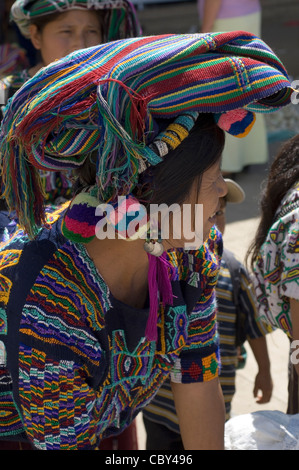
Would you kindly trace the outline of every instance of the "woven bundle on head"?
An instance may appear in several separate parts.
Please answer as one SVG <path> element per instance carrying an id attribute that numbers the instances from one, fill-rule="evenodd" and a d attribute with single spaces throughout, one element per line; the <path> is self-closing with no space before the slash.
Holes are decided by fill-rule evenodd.
<path id="1" fill-rule="evenodd" d="M 45 17 L 57 13 L 63 13 L 72 10 L 90 10 L 102 12 L 105 37 L 107 41 L 120 39 L 122 38 L 140 36 L 141 30 L 137 16 L 133 4 L 126 0 L 16 0 L 12 5 L 10 14 L 11 20 L 15 22 L 23 35 L 28 39 L 30 36 L 29 27 L 36 19 Z"/>
<path id="2" fill-rule="evenodd" d="M 249 112 L 271 112 L 289 103 L 292 91 L 286 70 L 278 58 L 264 42 L 249 33 L 239 32 L 186 35 L 165 35 L 122 40 L 75 52 L 43 69 L 17 92 L 7 108 L 1 130 L 1 152 L 5 197 L 10 207 L 16 209 L 21 223 L 32 237 L 43 220 L 42 199 L 37 169 L 56 170 L 78 168 L 92 152 L 97 152 L 97 183 L 100 200 L 105 202 L 119 195 L 127 195 L 137 183 L 140 167 L 158 164 L 163 157 L 151 145 L 159 132 L 158 119 L 174 119 L 186 113 L 215 113 L 215 119 L 219 121 L 225 112 L 225 125 L 233 130 L 233 134 L 244 133 L 244 129 L 236 132 L 235 124 L 240 118 L 243 124 L 246 120 L 238 110 L 242 108 Z M 234 120 L 228 119 L 232 113 Z M 246 125 L 251 126 L 251 118 Z"/>

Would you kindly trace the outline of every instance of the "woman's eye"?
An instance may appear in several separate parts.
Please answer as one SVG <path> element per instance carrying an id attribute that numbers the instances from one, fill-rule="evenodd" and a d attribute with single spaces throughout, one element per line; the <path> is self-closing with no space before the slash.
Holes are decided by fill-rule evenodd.
<path id="1" fill-rule="evenodd" d="M 86 33 L 90 35 L 95 35 L 99 36 L 101 33 L 99 30 L 90 30 Z"/>

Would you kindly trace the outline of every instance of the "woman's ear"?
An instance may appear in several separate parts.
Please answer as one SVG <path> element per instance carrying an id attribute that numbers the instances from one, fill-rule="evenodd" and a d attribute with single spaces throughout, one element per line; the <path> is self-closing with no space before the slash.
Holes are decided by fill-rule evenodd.
<path id="1" fill-rule="evenodd" d="M 35 49 L 40 50 L 41 48 L 41 33 L 38 29 L 37 25 L 33 24 L 29 25 L 30 39 Z"/>

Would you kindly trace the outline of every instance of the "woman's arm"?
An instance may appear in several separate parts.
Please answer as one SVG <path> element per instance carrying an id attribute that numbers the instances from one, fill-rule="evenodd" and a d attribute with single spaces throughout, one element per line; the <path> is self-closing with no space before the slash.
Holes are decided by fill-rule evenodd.
<path id="1" fill-rule="evenodd" d="M 214 23 L 217 18 L 222 2 L 222 0 L 206 0 L 204 6 L 204 10 L 203 17 L 201 23 L 201 32 L 203 33 L 210 32 L 213 28 Z"/>
<path id="2" fill-rule="evenodd" d="M 218 377 L 210 381 L 186 384 L 178 383 L 172 383 L 172 389 L 183 442 L 185 450 L 224 450 L 224 431 L 225 413 L 223 397 Z"/>
<path id="3" fill-rule="evenodd" d="M 251 348 L 258 366 L 258 372 L 255 379 L 255 383 L 253 393 L 255 398 L 257 397 L 257 403 L 261 404 L 268 403 L 271 398 L 273 388 L 273 384 L 270 371 L 270 361 L 267 346 L 266 339 L 263 335 L 262 337 L 248 339 L 248 342 Z M 258 391 L 261 391 L 261 395 L 258 397 Z"/>

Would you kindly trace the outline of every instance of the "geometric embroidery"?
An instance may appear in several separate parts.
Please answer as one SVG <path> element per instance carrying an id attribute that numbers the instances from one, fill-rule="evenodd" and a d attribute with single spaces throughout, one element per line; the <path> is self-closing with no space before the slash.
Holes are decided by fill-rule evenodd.
<path id="1" fill-rule="evenodd" d="M 2 334 L 6 335 L 7 333 L 7 318 L 6 311 L 4 309 L 0 308 L 0 334 Z"/>
<path id="2" fill-rule="evenodd" d="M 3 385 L 11 386 L 7 381 L 10 377 L 5 369 L 6 353 L 1 337 L 8 329 L 5 308 L 12 290 L 14 269 L 1 270 L 16 265 L 21 257 L 22 250 L 6 250 L 0 253 L 0 298 L 3 302 L 0 308 L 0 363 L 5 366 L 0 368 L 0 435 L 14 435 L 24 430 L 37 448 L 58 449 L 86 448 L 97 444 L 99 433 L 105 436 L 130 423 L 134 408 L 143 408 L 169 373 L 178 355 L 186 353 L 185 360 L 178 368 L 182 381 L 201 380 L 201 374 L 206 378 L 217 374 L 217 356 L 206 358 L 206 346 L 213 345 L 213 352 L 218 348 L 215 343 L 214 308 L 213 284 L 215 275 L 208 276 L 212 269 L 217 270 L 210 258 L 208 272 L 200 275 L 199 280 L 204 289 L 201 294 L 200 307 L 188 313 L 179 284 L 181 272 L 174 281 L 177 292 L 177 305 L 163 309 L 161 304 L 158 319 L 158 346 L 144 337 L 137 337 L 135 331 L 131 332 L 134 346 L 128 341 L 127 332 L 120 327 L 110 333 L 109 321 L 113 319 L 114 311 L 110 312 L 113 303 L 107 286 L 80 244 L 76 246 L 68 242 L 50 254 L 51 246 L 44 245 L 45 253 L 49 255 L 27 295 L 22 311 L 20 330 L 22 336 L 19 352 L 19 376 L 18 391 L 22 404 L 24 429 L 10 389 L 4 392 Z M 192 301 L 197 302 L 200 290 L 191 288 L 189 281 L 195 264 L 199 271 L 202 264 L 199 253 L 198 266 L 196 255 L 184 273 Z M 124 328 L 134 328 L 134 322 L 128 326 L 124 320 Z M 173 263 L 179 268 L 183 262 Z M 123 313 L 120 307 L 120 321 Z M 156 351 L 156 347 L 164 352 Z"/>
<path id="3" fill-rule="evenodd" d="M 2 252 L 0 252 L 0 270 L 2 270 L 17 264 L 21 255 L 22 251 L 23 250 L 15 250 L 11 249 L 13 250 L 6 250 Z"/>
<path id="4" fill-rule="evenodd" d="M 24 428 L 21 420 L 20 415 L 17 410 L 16 406 L 13 400 L 12 392 L 9 391 L 0 393 L 0 432 L 1 436 L 12 436 L 24 431 Z"/>
<path id="5" fill-rule="evenodd" d="M 182 348 L 186 344 L 186 340 L 188 337 L 188 317 L 185 305 L 181 305 L 174 307 L 169 307 L 166 317 L 165 321 L 167 333 L 166 339 L 166 351 L 167 353 L 175 351 Z"/>
<path id="6" fill-rule="evenodd" d="M 147 341 L 142 337 L 136 349 L 132 353 L 128 350 L 123 332 L 119 330 L 113 332 L 112 349 L 112 355 L 113 361 L 111 371 L 111 377 L 113 385 L 115 385 L 120 382 L 141 379 L 141 381 L 146 381 L 151 371 L 153 358 L 150 350 L 152 343 Z"/>
<path id="7" fill-rule="evenodd" d="M 3 302 L 4 306 L 5 304 L 6 306 L 9 299 L 10 293 L 12 286 L 12 281 L 6 277 L 0 274 L 0 302 Z M 1 326 L 0 328 L 1 330 Z"/>
<path id="8" fill-rule="evenodd" d="M 6 250 L 0 253 L 0 270 L 2 270 L 17 264 L 21 255 L 22 251 L 20 250 Z M 0 301 L 6 305 L 8 301 L 12 284 L 12 282 L 6 277 L 0 274 Z"/>

